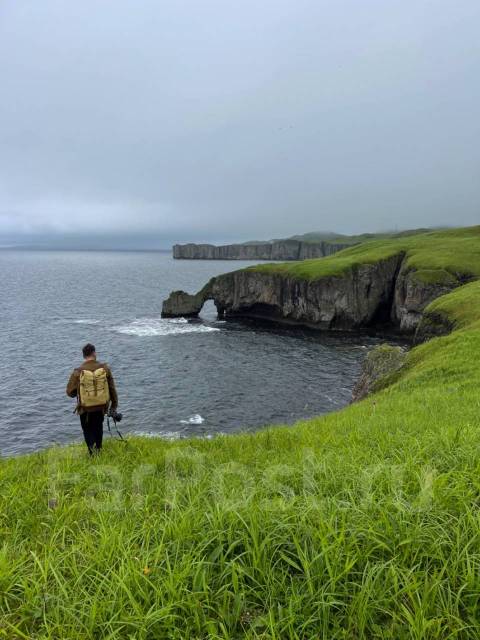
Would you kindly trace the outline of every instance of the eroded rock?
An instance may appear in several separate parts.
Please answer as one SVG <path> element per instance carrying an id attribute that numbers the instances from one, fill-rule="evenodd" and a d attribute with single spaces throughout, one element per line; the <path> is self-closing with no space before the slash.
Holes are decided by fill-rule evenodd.
<path id="1" fill-rule="evenodd" d="M 425 308 L 434 300 L 462 284 L 462 280 L 443 270 L 415 270 L 406 264 L 403 251 L 376 262 L 354 266 L 338 276 L 327 276 L 312 280 L 294 278 L 280 272 L 251 269 L 235 271 L 213 278 L 199 293 L 192 295 L 182 291 L 173 292 L 163 304 L 162 317 L 197 316 L 206 300 L 213 299 L 220 317 L 241 317 L 258 318 L 306 326 L 323 330 L 348 330 L 389 324 L 404 333 L 416 334 L 416 341 L 422 341 L 432 336 L 446 334 L 450 329 L 442 318 L 428 317 L 423 320 Z"/>
<path id="2" fill-rule="evenodd" d="M 410 267 L 403 265 L 399 273 L 396 284 L 392 309 L 392 323 L 405 333 L 414 333 L 422 320 L 424 309 L 434 300 L 462 284 L 460 280 L 444 270 L 415 270 Z"/>
<path id="3" fill-rule="evenodd" d="M 362 371 L 360 377 L 355 386 L 352 393 L 352 402 L 360 400 L 381 387 L 386 378 L 400 369 L 405 361 L 406 353 L 402 347 L 383 344 L 371 350 L 367 355 L 362 366 Z"/>
<path id="4" fill-rule="evenodd" d="M 280 273 L 249 270 L 237 271 L 215 278 L 212 285 L 212 297 L 217 307 L 222 309 L 226 317 L 253 317 L 304 325 L 319 329 L 348 330 L 358 327 L 365 327 L 388 320 L 395 283 L 396 274 L 402 259 L 402 253 L 373 264 L 361 265 L 339 276 L 322 278 L 317 280 L 302 280 L 286 277 Z"/>
<path id="5" fill-rule="evenodd" d="M 172 292 L 162 305 L 162 318 L 189 317 L 197 317 L 206 301 L 211 297 L 211 291 L 212 279 L 201 291 L 196 294 L 192 295 L 180 290 Z"/>
<path id="6" fill-rule="evenodd" d="M 415 333 L 414 343 L 419 344 L 427 341 L 433 338 L 448 335 L 454 328 L 454 323 L 446 316 L 444 314 L 426 311 L 423 315 L 419 323 Z"/>

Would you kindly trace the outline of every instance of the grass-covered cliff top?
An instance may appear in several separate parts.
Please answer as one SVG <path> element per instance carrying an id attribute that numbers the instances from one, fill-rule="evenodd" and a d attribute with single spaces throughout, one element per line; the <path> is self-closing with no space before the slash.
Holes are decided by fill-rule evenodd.
<path id="1" fill-rule="evenodd" d="M 423 640 L 480 638 L 479 597 L 480 547 L 480 281 L 474 281 L 437 300 L 429 307 L 448 316 L 456 330 L 411 350 L 390 385 L 370 398 L 336 413 L 287 427 L 267 429 L 256 434 L 177 442 L 135 438 L 126 445 L 109 439 L 100 458 L 91 462 L 81 445 L 0 461 L 0 639 L 49 639 L 260 639 L 265 640 L 358 639 Z M 456 269 L 479 274 L 480 260 L 473 258 L 480 241 L 478 228 L 448 233 L 436 245 L 408 248 L 410 259 Z"/>
<path id="2" fill-rule="evenodd" d="M 383 239 L 398 238 L 407 235 L 412 235 L 425 233 L 433 231 L 428 228 L 418 228 L 409 230 L 371 233 L 366 233 L 354 235 L 348 235 L 332 232 L 311 232 L 292 236 L 285 238 L 278 238 L 266 241 L 248 241 L 241 244 L 247 245 L 258 245 L 279 242 L 297 241 L 315 244 L 322 242 L 337 244 L 353 245 L 377 239 Z"/>
<path id="3" fill-rule="evenodd" d="M 287 239 L 296 240 L 311 243 L 317 243 L 323 241 L 342 244 L 350 244 L 352 245 L 368 241 L 385 239 L 398 238 L 407 235 L 413 235 L 425 233 L 432 231 L 432 229 L 424 228 L 408 230 L 397 232 L 394 231 L 388 232 L 366 233 L 354 235 L 346 235 L 329 232 L 312 232 L 299 235 L 295 235 Z"/>
<path id="4" fill-rule="evenodd" d="M 260 264 L 248 268 L 248 270 L 266 273 L 279 273 L 294 278 L 314 280 L 324 277 L 341 275 L 350 269 L 391 257 L 401 252 L 405 252 L 408 265 L 419 271 L 418 276 L 434 282 L 449 277 L 480 276 L 480 226 L 393 237 L 378 240 L 368 241 L 342 251 L 329 257 L 298 262 Z"/>

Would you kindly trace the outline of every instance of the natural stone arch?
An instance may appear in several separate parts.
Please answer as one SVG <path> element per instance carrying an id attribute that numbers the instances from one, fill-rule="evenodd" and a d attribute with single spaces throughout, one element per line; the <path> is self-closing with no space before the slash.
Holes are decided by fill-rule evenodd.
<path id="1" fill-rule="evenodd" d="M 218 316 L 223 317 L 224 311 L 217 303 L 214 298 L 213 291 L 213 284 L 215 280 L 214 278 L 196 294 L 190 294 L 181 290 L 173 291 L 163 303 L 162 308 L 162 317 L 166 318 L 187 317 L 197 317 L 201 311 L 205 303 L 210 300 L 214 301 L 217 307 Z"/>

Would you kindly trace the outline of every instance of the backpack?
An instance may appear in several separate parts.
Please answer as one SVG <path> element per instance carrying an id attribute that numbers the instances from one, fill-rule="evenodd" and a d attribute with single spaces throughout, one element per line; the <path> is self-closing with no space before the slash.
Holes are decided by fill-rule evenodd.
<path id="1" fill-rule="evenodd" d="M 106 406 L 110 401 L 110 395 L 106 369 L 103 366 L 93 371 L 83 368 L 80 372 L 79 397 L 79 403 L 82 408 L 89 408 Z"/>

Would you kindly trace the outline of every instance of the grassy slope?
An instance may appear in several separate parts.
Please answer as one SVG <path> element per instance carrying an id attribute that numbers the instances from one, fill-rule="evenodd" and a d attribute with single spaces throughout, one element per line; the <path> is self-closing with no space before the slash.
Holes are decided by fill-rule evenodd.
<path id="1" fill-rule="evenodd" d="M 367 233 L 356 235 L 345 235 L 332 232 L 313 232 L 291 236 L 287 238 L 279 238 L 266 241 L 248 241 L 241 244 L 246 245 L 258 245 L 276 242 L 284 242 L 290 240 L 296 240 L 315 244 L 323 241 L 333 243 L 337 243 L 353 245 L 376 239 L 382 239 L 397 238 L 406 235 L 422 234 L 431 231 L 431 229 L 425 228 L 418 228 L 420 229 L 408 230 L 397 232 Z"/>
<path id="2" fill-rule="evenodd" d="M 177 443 L 132 439 L 127 445 L 109 440 L 101 459 L 91 463 L 79 445 L 0 462 L 0 638 L 86 638 L 175 639 L 198 638 L 329 639 L 478 638 L 480 634 L 480 422 L 480 284 L 479 280 L 460 288 L 432 304 L 459 325 L 457 331 L 413 349 L 395 382 L 375 396 L 339 412 L 290 427 L 271 428 L 256 434 Z"/>
<path id="3" fill-rule="evenodd" d="M 402 251 L 406 252 L 409 265 L 425 274 L 426 279 L 436 279 L 435 270 L 442 279 L 445 273 L 465 275 L 480 276 L 480 226 L 474 227 L 432 232 L 423 234 L 371 241 L 344 250 L 332 256 L 320 260 L 316 259 L 299 262 L 275 263 L 261 264 L 247 268 L 251 270 L 269 273 L 281 273 L 294 278 L 309 279 L 340 275 L 349 269 L 390 257 Z"/>
<path id="4" fill-rule="evenodd" d="M 352 236 L 340 234 L 324 232 L 312 232 L 300 235 L 295 235 L 288 239 L 291 239 L 314 243 L 324 241 L 336 243 L 355 244 L 376 239 L 385 239 L 399 237 L 406 235 L 421 234 L 431 231 L 430 229 L 422 228 L 420 229 L 409 230 L 398 232 L 366 233 Z"/>

